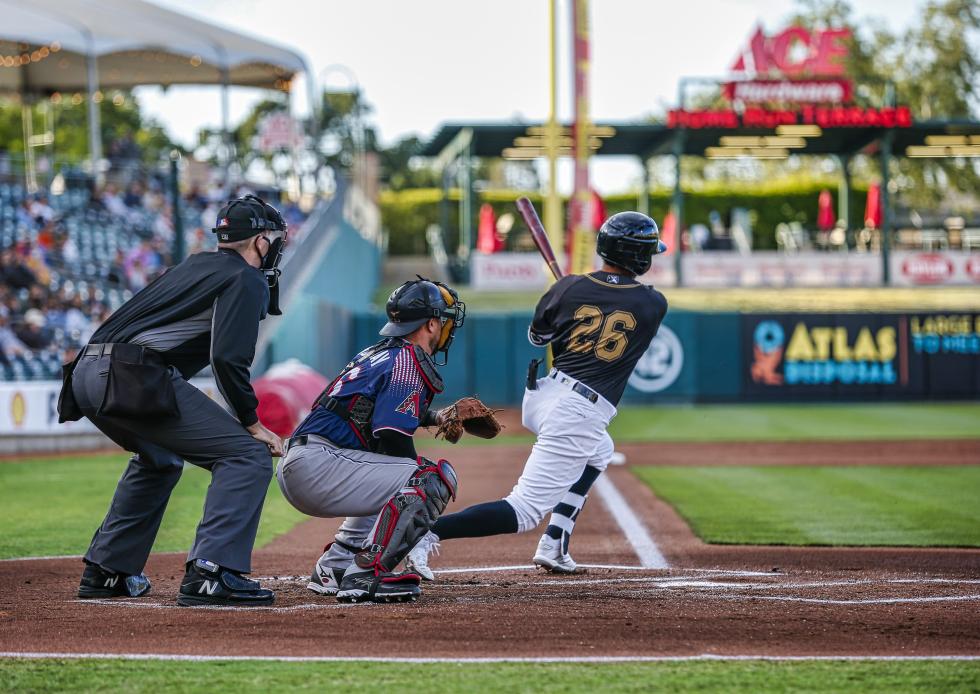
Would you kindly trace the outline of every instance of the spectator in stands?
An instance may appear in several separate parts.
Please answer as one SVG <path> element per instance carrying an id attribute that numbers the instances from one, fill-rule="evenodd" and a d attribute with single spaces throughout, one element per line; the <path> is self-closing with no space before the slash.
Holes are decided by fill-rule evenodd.
<path id="1" fill-rule="evenodd" d="M 16 337 L 25 345 L 32 350 L 42 350 L 50 345 L 53 337 L 50 330 L 46 329 L 46 318 L 40 309 L 32 308 L 25 313 L 23 321 L 15 330 Z"/>
<path id="2" fill-rule="evenodd" d="M 30 287 L 36 283 L 36 277 L 13 249 L 5 249 L 0 255 L 0 281 L 9 286 L 18 289 L 25 289 Z"/>
<path id="3" fill-rule="evenodd" d="M 54 211 L 50 206 L 46 197 L 41 194 L 36 194 L 28 204 L 29 213 L 39 227 L 44 226 L 53 221 L 55 215 Z"/>
<path id="4" fill-rule="evenodd" d="M 20 340 L 9 326 L 9 319 L 6 306 L 0 305 L 0 363 L 9 364 L 12 358 L 23 355 L 27 351 L 27 347 Z"/>
<path id="5" fill-rule="evenodd" d="M 129 186 L 123 199 L 124 204 L 130 208 L 138 208 L 144 206 L 143 185 L 138 181 L 133 181 Z"/>

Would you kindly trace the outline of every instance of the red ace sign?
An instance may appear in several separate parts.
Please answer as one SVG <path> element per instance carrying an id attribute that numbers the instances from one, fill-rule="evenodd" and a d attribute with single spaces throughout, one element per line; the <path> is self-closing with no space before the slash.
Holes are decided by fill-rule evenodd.
<path id="1" fill-rule="evenodd" d="M 765 36 L 761 28 L 757 28 L 750 40 L 749 45 L 738 57 L 732 67 L 732 73 L 763 77 L 770 75 L 789 77 L 839 77 L 845 74 L 844 60 L 848 52 L 846 42 L 851 36 L 849 29 L 834 29 L 811 32 L 802 27 L 790 27 L 773 36 Z"/>
<path id="2" fill-rule="evenodd" d="M 847 54 L 846 42 L 851 34 L 846 28 L 811 32 L 801 27 L 790 27 L 773 36 L 766 36 L 761 28 L 757 28 L 748 45 L 739 55 L 730 70 L 737 77 L 749 78 L 725 84 L 724 91 L 729 100 L 753 104 L 774 103 L 842 104 L 850 102 L 852 95 L 852 83 L 843 77 L 845 73 L 844 60 Z"/>

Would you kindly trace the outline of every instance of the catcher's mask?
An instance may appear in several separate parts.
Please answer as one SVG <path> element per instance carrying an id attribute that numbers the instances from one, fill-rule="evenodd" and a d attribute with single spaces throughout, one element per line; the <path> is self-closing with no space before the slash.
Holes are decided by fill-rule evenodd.
<path id="1" fill-rule="evenodd" d="M 408 281 L 393 291 L 386 304 L 387 322 L 380 332 L 381 336 L 394 337 L 403 337 L 412 333 L 432 318 L 440 319 L 442 327 L 440 337 L 433 357 L 437 365 L 445 365 L 448 361 L 448 351 L 453 341 L 456 329 L 464 325 L 465 315 L 465 304 L 460 300 L 456 291 L 441 282 L 426 279 L 419 276 L 417 280 Z M 440 352 L 445 356 L 440 363 L 436 358 Z"/>
<path id="2" fill-rule="evenodd" d="M 279 294 L 278 282 L 281 272 L 278 266 L 287 241 L 288 228 L 278 210 L 254 195 L 250 194 L 226 203 L 218 213 L 216 224 L 212 231 L 217 234 L 219 242 L 224 243 L 241 241 L 261 234 L 269 244 L 269 249 L 261 259 L 261 270 L 265 276 L 270 289 L 270 297 L 268 311 L 269 315 L 282 315 L 278 304 Z"/>

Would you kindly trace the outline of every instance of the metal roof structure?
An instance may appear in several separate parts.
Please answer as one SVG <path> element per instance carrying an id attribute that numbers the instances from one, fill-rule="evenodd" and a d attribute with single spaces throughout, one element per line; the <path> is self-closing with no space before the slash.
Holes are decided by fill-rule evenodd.
<path id="1" fill-rule="evenodd" d="M 611 134 L 599 137 L 600 145 L 593 151 L 593 155 L 623 155 L 647 158 L 654 156 L 675 154 L 678 133 L 682 133 L 682 155 L 703 156 L 710 148 L 718 146 L 725 137 L 771 137 L 775 135 L 773 128 L 671 128 L 663 124 L 602 122 L 595 125 L 600 131 Z M 980 121 L 962 120 L 916 122 L 906 128 L 861 127 L 857 128 L 824 128 L 819 136 L 802 138 L 802 147 L 792 149 L 790 154 L 821 155 L 851 155 L 870 149 L 888 132 L 893 132 L 892 150 L 900 157 L 908 147 L 925 145 L 928 138 L 939 136 L 980 136 Z M 537 136 L 543 129 L 543 123 L 472 123 L 445 123 L 426 144 L 420 155 L 435 158 L 465 129 L 472 130 L 472 157 L 500 157 L 521 138 Z"/>

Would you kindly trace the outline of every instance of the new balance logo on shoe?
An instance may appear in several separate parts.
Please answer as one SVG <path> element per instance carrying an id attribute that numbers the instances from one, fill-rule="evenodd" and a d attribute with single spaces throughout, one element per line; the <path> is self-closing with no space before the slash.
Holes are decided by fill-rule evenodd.
<path id="1" fill-rule="evenodd" d="M 118 575 L 116 576 L 107 577 L 104 584 L 104 587 L 111 587 L 109 588 L 115 587 L 118 581 Z"/>
<path id="2" fill-rule="evenodd" d="M 213 595 L 217 590 L 220 584 L 216 581 L 205 580 L 200 587 L 198 592 L 201 594 L 207 593 L 209 595 Z"/>

